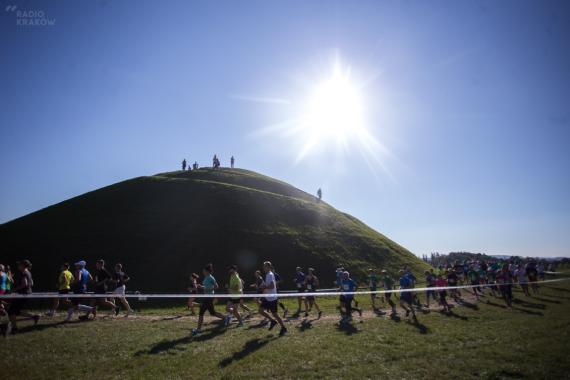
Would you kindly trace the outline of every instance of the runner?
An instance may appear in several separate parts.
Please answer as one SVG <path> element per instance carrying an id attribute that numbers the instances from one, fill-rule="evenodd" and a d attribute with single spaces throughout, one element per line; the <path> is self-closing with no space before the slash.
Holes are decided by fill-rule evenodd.
<path id="1" fill-rule="evenodd" d="M 85 269 L 86 265 L 85 261 L 81 260 L 75 264 L 75 273 L 73 277 L 73 281 L 72 286 L 74 294 L 85 294 L 87 291 L 87 284 L 91 281 L 93 281 L 91 274 Z M 88 319 L 90 313 L 92 313 L 94 318 L 96 317 L 96 307 L 92 307 L 82 304 L 81 303 L 81 298 L 72 298 L 71 305 L 68 309 L 68 313 L 65 322 L 69 322 L 71 319 L 75 311 L 86 311 L 85 315 L 79 317 L 79 319 L 84 320 Z"/>
<path id="2" fill-rule="evenodd" d="M 252 312 L 250 308 L 245 304 L 245 300 L 242 296 L 240 299 L 239 305 L 243 311 L 247 312 L 249 314 L 244 318 L 247 319 L 248 319 L 252 317 Z M 240 278 L 242 285 L 242 290 L 245 286 L 245 282 L 244 280 Z"/>
<path id="3" fill-rule="evenodd" d="M 377 276 L 372 268 L 371 267 L 368 271 L 368 280 L 369 290 L 373 292 L 377 291 L 378 280 Z M 371 299 L 372 307 L 374 311 L 377 311 L 378 309 L 375 302 L 377 296 L 374 292 L 370 294 Z"/>
<path id="4" fill-rule="evenodd" d="M 97 294 L 106 295 L 108 288 L 108 284 L 112 279 L 112 277 L 105 267 L 105 262 L 102 258 L 96 261 L 96 269 L 94 273 L 94 293 Z M 111 302 L 108 297 L 102 297 L 92 299 L 91 306 L 108 306 L 111 310 L 111 315 L 116 308 L 115 303 Z"/>
<path id="5" fill-rule="evenodd" d="M 40 317 L 39 315 L 23 311 L 22 310 L 27 300 L 22 298 L 12 299 L 9 305 L 8 311 L 9 321 L 5 331 L 5 335 L 15 334 L 18 331 L 17 326 L 17 316 L 23 316 L 27 319 L 31 319 L 34 321 L 34 325 L 37 325 Z M 18 271 L 14 277 L 14 286 L 12 290 L 13 293 L 28 295 L 32 293 L 33 282 L 32 275 L 30 271 L 32 265 L 29 260 L 18 261 L 17 264 Z"/>
<path id="6" fill-rule="evenodd" d="M 269 331 L 272 329 L 278 324 L 282 327 L 278 335 L 283 336 L 287 331 L 283 321 L 277 312 L 277 305 L 278 301 L 277 292 L 277 281 L 273 272 L 273 267 L 270 261 L 264 261 L 263 266 L 266 275 L 264 283 L 262 284 L 262 288 L 266 296 L 263 298 L 258 312 L 270 321 Z M 271 317 L 267 312 L 268 310 L 271 314 Z"/>
<path id="7" fill-rule="evenodd" d="M 479 279 L 479 274 L 477 270 L 476 270 L 474 266 L 470 266 L 470 268 L 468 272 L 467 271 L 467 276 L 469 279 L 470 283 L 473 287 L 472 289 L 475 296 L 477 300 L 479 300 L 479 296 L 478 292 L 480 289 L 479 284 L 480 286 Z"/>
<path id="8" fill-rule="evenodd" d="M 243 326 L 243 321 L 238 309 L 241 301 L 242 301 L 243 289 L 243 283 L 237 271 L 237 266 L 232 264 L 229 268 L 230 279 L 229 282 L 229 293 L 234 296 L 228 298 L 226 310 L 234 316 L 238 321 L 238 327 Z M 231 320 L 231 315 L 229 317 Z"/>
<path id="9" fill-rule="evenodd" d="M 250 287 L 255 289 L 258 294 L 262 294 L 263 292 L 263 286 L 264 280 L 260 270 L 256 270 L 255 273 L 255 283 L 251 284 Z M 254 298 L 259 307 L 261 304 L 261 298 Z"/>
<path id="10" fill-rule="evenodd" d="M 509 268 L 508 264 L 504 264 L 502 269 L 497 272 L 496 279 L 498 286 L 502 296 L 506 303 L 509 308 L 512 306 L 512 284 L 513 278 Z"/>
<path id="11" fill-rule="evenodd" d="M 352 319 L 352 310 L 356 310 L 362 318 L 362 310 L 357 308 L 352 308 L 352 303 L 354 299 L 354 294 L 341 294 L 339 298 L 341 305 L 341 313 L 342 317 L 340 323 L 343 324 L 349 323 Z M 339 290 L 344 293 L 351 293 L 357 291 L 357 284 L 354 280 L 350 278 L 350 275 L 348 271 L 344 271 L 342 275 L 341 286 Z"/>
<path id="12" fill-rule="evenodd" d="M 286 307 L 282 302 L 278 300 L 278 305 L 283 311 L 283 318 L 286 318 L 288 313 L 288 309 Z M 277 272 L 273 272 L 274 274 L 275 279 L 276 283 L 276 286 L 280 286 L 281 282 L 281 280 L 280 276 Z"/>
<path id="13" fill-rule="evenodd" d="M 62 265 L 60 274 L 58 278 L 58 294 L 67 294 L 70 292 L 72 283 L 74 279 L 73 274 L 69 270 L 69 263 L 63 263 Z M 53 317 L 56 312 L 60 302 L 60 298 L 55 298 L 53 303 L 52 308 L 47 314 L 48 317 Z M 69 308 L 71 303 L 68 298 L 65 298 L 61 301 Z"/>
<path id="14" fill-rule="evenodd" d="M 7 286 L 8 278 L 7 274 L 4 270 L 4 267 L 1 263 L 0 265 L 0 295 L 6 294 L 7 290 Z"/>
<path id="15" fill-rule="evenodd" d="M 202 332 L 201 330 L 205 312 L 208 311 L 211 316 L 214 316 L 224 321 L 224 325 L 227 327 L 230 321 L 230 316 L 225 316 L 215 310 L 214 303 L 214 297 L 208 298 L 201 298 L 201 302 L 197 328 L 192 330 L 192 335 L 196 335 Z M 213 275 L 213 266 L 210 262 L 203 270 L 203 274 L 204 278 L 202 284 L 198 284 L 198 288 L 203 290 L 204 294 L 213 296 L 219 287 Z"/>
<path id="16" fill-rule="evenodd" d="M 198 293 L 198 283 L 199 275 L 195 273 L 192 273 L 190 277 L 190 285 L 188 289 L 189 293 L 193 295 L 194 295 Z M 187 303 L 187 309 L 190 311 L 190 315 L 194 316 L 195 314 L 194 308 L 195 306 L 199 306 L 199 304 L 195 302 L 195 297 L 189 297 Z"/>
<path id="17" fill-rule="evenodd" d="M 305 292 L 305 281 L 306 275 L 302 271 L 302 267 L 296 267 L 296 275 L 294 281 L 296 285 L 297 293 L 301 293 Z M 299 316 L 301 312 L 301 307 L 303 303 L 305 307 L 305 314 L 308 314 L 309 309 L 308 304 L 306 298 L 301 296 L 297 298 L 298 302 L 298 308 L 294 315 Z"/>
<path id="18" fill-rule="evenodd" d="M 385 290 L 390 292 L 385 293 L 385 299 L 392 309 L 392 314 L 396 314 L 396 306 L 391 297 L 392 297 L 392 292 L 391 292 L 394 288 L 394 281 L 391 277 L 387 272 L 386 270 L 382 270 L 381 273 L 381 281 L 383 285 Z"/>
<path id="19" fill-rule="evenodd" d="M 413 315 L 413 319 L 417 320 L 413 306 L 413 298 L 414 300 L 413 292 L 409 291 L 400 293 L 400 305 L 406 312 L 406 318 L 411 314 Z M 411 279 L 406 274 L 404 270 L 400 270 L 400 277 L 399 282 L 401 290 L 409 289 L 413 289 L 413 283 Z"/>
<path id="20" fill-rule="evenodd" d="M 442 311 L 445 311 L 450 312 L 450 307 L 446 300 L 447 294 L 446 290 L 444 289 L 443 289 L 438 291 L 439 295 L 439 302 L 442 307 Z M 442 274 L 438 275 L 435 281 L 435 286 L 440 287 L 447 287 L 448 283 Z"/>
<path id="21" fill-rule="evenodd" d="M 123 271 L 123 267 L 121 263 L 117 263 L 115 266 L 115 271 L 113 277 L 116 287 L 113 293 L 120 296 L 114 297 L 115 299 L 115 315 L 118 315 L 120 310 L 118 305 L 116 299 L 119 299 L 121 303 L 127 311 L 126 317 L 134 313 L 127 300 L 124 296 L 126 292 L 126 284 L 131 278 Z"/>
<path id="22" fill-rule="evenodd" d="M 305 280 L 303 288 L 308 292 L 316 292 L 319 285 L 319 281 L 317 277 L 313 268 L 308 268 L 308 273 L 305 277 Z M 306 302 L 308 302 L 308 307 L 305 313 L 305 317 L 308 317 L 309 313 L 313 306 L 315 307 L 318 313 L 318 319 L 320 319 L 322 315 L 322 312 L 316 301 L 316 296 L 306 296 Z"/>
<path id="23" fill-rule="evenodd" d="M 528 290 L 527 272 L 523 266 L 524 265 L 519 265 L 519 266 L 516 272 L 517 280 L 523 292 L 526 296 L 530 296 L 529 289 Z"/>
<path id="24" fill-rule="evenodd" d="M 436 277 L 432 271 L 426 270 L 425 272 L 425 276 L 426 286 L 428 289 L 426 293 L 426 307 L 429 308 L 430 302 L 430 296 L 435 302 L 435 291 L 429 289 L 436 286 Z"/>
<path id="25" fill-rule="evenodd" d="M 536 264 L 533 260 L 531 262 L 527 264 L 526 273 L 532 289 L 534 294 L 538 294 L 539 292 L 539 287 L 537 282 L 538 278 L 538 273 Z"/>
<path id="26" fill-rule="evenodd" d="M 488 268 L 487 273 L 487 283 L 489 284 L 489 288 L 492 296 L 495 297 L 497 296 L 496 291 L 497 293 L 498 289 L 496 285 L 496 270 L 492 269 L 495 267 L 492 265 Z"/>
<path id="27" fill-rule="evenodd" d="M 458 277 L 455 271 L 455 269 L 451 268 L 447 274 L 447 278 L 448 286 L 453 287 L 454 287 L 458 286 Z M 450 292 L 450 296 L 457 302 L 461 297 L 461 295 L 459 289 L 451 289 Z"/>

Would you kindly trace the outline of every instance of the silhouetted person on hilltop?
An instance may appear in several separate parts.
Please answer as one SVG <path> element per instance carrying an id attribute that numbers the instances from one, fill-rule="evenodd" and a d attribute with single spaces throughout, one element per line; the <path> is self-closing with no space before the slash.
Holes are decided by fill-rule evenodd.
<path id="1" fill-rule="evenodd" d="M 198 170 L 199 166 L 198 168 L 198 164 L 195 160 L 195 163 L 193 165 L 193 170 Z"/>
<path id="2" fill-rule="evenodd" d="M 322 191 L 320 187 L 317 191 L 317 193 L 318 201 L 320 202 L 322 198 Z"/>
<path id="3" fill-rule="evenodd" d="M 215 154 L 213 158 L 213 169 L 215 169 L 219 168 L 220 164 L 219 165 L 219 160 L 216 154 Z"/>
<path id="4" fill-rule="evenodd" d="M 235 160 L 234 156 L 231 156 L 231 161 L 230 159 L 231 163 L 231 167 L 233 170 L 234 166 Z"/>
<path id="5" fill-rule="evenodd" d="M 187 163 L 186 159 L 183 159 L 182 164 L 182 170 L 185 171 L 186 169 Z"/>

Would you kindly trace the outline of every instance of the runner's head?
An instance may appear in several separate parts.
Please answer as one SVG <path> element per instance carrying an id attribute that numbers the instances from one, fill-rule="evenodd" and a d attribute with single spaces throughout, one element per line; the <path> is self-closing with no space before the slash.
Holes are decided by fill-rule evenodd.
<path id="1" fill-rule="evenodd" d="M 0 264 L 0 272 L 3 272 L 4 270 L 4 265 L 2 264 Z"/>
<path id="2" fill-rule="evenodd" d="M 195 273 L 192 273 L 190 277 L 192 281 L 193 280 L 197 280 L 199 277 L 199 275 Z"/>
<path id="3" fill-rule="evenodd" d="M 62 271 L 67 270 L 69 270 L 70 265 L 68 264 L 70 263 L 64 262 L 61 267 L 61 269 Z"/>
<path id="4" fill-rule="evenodd" d="M 265 261 L 263 264 L 264 271 L 267 273 L 271 271 L 272 271 L 273 267 L 272 263 L 269 261 Z"/>
<path id="5" fill-rule="evenodd" d="M 302 268 L 298 266 L 297 268 L 296 266 L 296 272 L 298 273 L 302 272 Z"/>
<path id="6" fill-rule="evenodd" d="M 18 269 L 21 271 L 23 271 L 27 269 L 30 269 L 32 265 L 30 261 L 26 259 L 25 260 L 19 261 L 17 263 Z"/>
<path id="7" fill-rule="evenodd" d="M 104 268 L 105 263 L 103 259 L 100 259 L 96 261 L 96 268 L 100 270 L 100 269 Z"/>
<path id="8" fill-rule="evenodd" d="M 345 279 L 349 279 L 350 277 L 350 275 L 348 271 L 344 271 L 342 274 L 342 278 Z"/>
<path id="9" fill-rule="evenodd" d="M 314 274 L 315 270 L 314 268 L 308 268 L 308 272 L 311 276 L 312 275 Z"/>
<path id="10" fill-rule="evenodd" d="M 122 264 L 121 263 L 117 263 L 115 266 L 115 271 L 117 272 L 121 272 L 123 268 Z"/>
<path id="11" fill-rule="evenodd" d="M 212 274 L 214 270 L 213 269 L 213 265 L 212 263 L 208 263 L 203 269 L 203 274 L 206 276 Z"/>
<path id="12" fill-rule="evenodd" d="M 232 274 L 237 273 L 237 266 L 235 265 L 231 265 L 228 269 L 229 273 Z"/>
<path id="13" fill-rule="evenodd" d="M 74 264 L 77 269 L 81 269 L 85 268 L 86 264 L 87 263 L 83 260 L 81 260 L 79 261 Z"/>
<path id="14" fill-rule="evenodd" d="M 256 278 L 262 277 L 261 276 L 261 272 L 260 270 L 256 270 L 255 273 Z"/>

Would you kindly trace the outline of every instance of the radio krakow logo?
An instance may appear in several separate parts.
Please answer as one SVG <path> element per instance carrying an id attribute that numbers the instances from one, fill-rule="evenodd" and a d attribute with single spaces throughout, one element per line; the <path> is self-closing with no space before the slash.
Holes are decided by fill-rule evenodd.
<path id="1" fill-rule="evenodd" d="M 16 5 L 8 5 L 5 9 L 6 12 L 15 12 L 16 16 L 16 26 L 54 26 L 56 22 L 55 18 L 48 18 L 46 14 L 43 10 L 19 10 Z"/>

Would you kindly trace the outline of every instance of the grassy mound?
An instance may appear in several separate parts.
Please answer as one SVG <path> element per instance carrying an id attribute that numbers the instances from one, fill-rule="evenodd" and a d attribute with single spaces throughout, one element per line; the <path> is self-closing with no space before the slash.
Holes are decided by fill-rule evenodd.
<path id="1" fill-rule="evenodd" d="M 130 288 L 148 291 L 179 291 L 186 288 L 188 275 L 211 261 L 217 266 L 218 276 L 225 280 L 225 266 L 238 263 L 243 276 L 249 279 L 264 259 L 272 260 L 285 281 L 292 278 L 295 266 L 314 266 L 326 286 L 332 283 L 335 265 L 342 263 L 358 276 L 371 266 L 395 271 L 405 264 L 419 271 L 426 265 L 406 249 L 370 228 L 355 218 L 339 211 L 324 202 L 318 202 L 313 196 L 285 183 L 251 171 L 236 169 L 203 170 L 165 173 L 124 181 L 65 201 L 4 224 L 0 225 L 0 243 L 3 254 L 2 261 L 9 263 L 24 257 L 32 260 L 37 289 L 53 289 L 61 261 L 87 260 L 92 266 L 97 258 L 104 258 L 110 265 L 121 261 L 133 278 Z"/>

